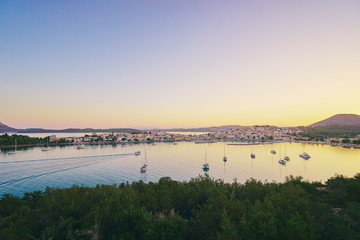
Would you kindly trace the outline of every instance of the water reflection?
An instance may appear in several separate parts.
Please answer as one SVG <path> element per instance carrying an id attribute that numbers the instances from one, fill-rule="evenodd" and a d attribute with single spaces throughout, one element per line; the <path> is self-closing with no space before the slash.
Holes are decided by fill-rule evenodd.
<path id="1" fill-rule="evenodd" d="M 352 176 L 360 170 L 360 149 L 346 149 L 338 147 L 292 143 L 245 146 L 233 145 L 226 145 L 226 152 L 227 162 L 222 161 L 225 154 L 224 143 L 195 144 L 191 142 L 181 142 L 176 145 L 169 143 L 119 145 L 87 146 L 79 151 L 73 146 L 67 145 L 52 147 L 50 152 L 43 152 L 41 147 L 22 147 L 17 149 L 22 151 L 14 155 L 8 155 L 6 149 L 0 153 L 0 194 L 8 192 L 19 195 L 26 191 L 44 189 L 47 185 L 55 187 L 68 187 L 74 184 L 82 184 L 92 186 L 99 184 L 109 184 L 142 180 L 145 182 L 156 181 L 161 177 L 168 176 L 175 180 L 189 180 L 205 172 L 212 177 L 223 179 L 227 182 L 232 182 L 235 177 L 240 183 L 251 177 L 259 180 L 282 181 L 289 175 L 300 175 L 309 180 L 325 180 L 337 174 Z M 139 173 L 140 168 L 145 162 L 144 155 L 134 156 L 136 151 L 146 152 L 149 169 L 143 173 Z M 279 153 L 283 152 L 292 159 L 286 162 L 286 165 L 279 165 L 278 160 L 284 156 Z M 306 151 L 312 157 L 308 160 L 302 159 L 299 154 Z M 277 154 L 270 154 L 271 149 L 277 150 Z M 251 158 L 250 153 L 256 154 L 256 158 Z M 203 167 L 207 164 L 207 169 Z"/>

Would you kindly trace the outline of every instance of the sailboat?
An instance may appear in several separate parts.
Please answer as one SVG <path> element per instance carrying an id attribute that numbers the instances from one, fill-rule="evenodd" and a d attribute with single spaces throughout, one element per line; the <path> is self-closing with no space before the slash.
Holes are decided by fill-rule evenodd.
<path id="1" fill-rule="evenodd" d="M 286 154 L 286 142 L 285 145 L 285 155 L 284 160 L 289 161 L 290 161 L 290 156 L 289 158 Z"/>
<path id="2" fill-rule="evenodd" d="M 226 162 L 227 162 L 227 157 L 225 155 L 225 142 L 224 144 L 224 154 L 223 161 Z"/>
<path id="3" fill-rule="evenodd" d="M 47 147 L 41 150 L 44 151 L 50 151 L 48 139 L 47 137 Z"/>
<path id="4" fill-rule="evenodd" d="M 281 147 L 280 145 L 279 157 L 279 161 L 278 161 L 281 165 L 285 165 L 286 163 L 287 162 L 283 159 L 281 159 Z"/>
<path id="5" fill-rule="evenodd" d="M 17 151 L 17 139 L 15 139 L 15 150 L 9 151 L 8 154 L 17 154 L 21 151 Z"/>
<path id="6" fill-rule="evenodd" d="M 144 158 L 145 158 L 144 162 L 141 168 L 140 169 L 140 173 L 144 173 L 148 170 L 147 157 L 146 152 L 146 148 L 145 150 L 145 154 Z"/>
<path id="7" fill-rule="evenodd" d="M 203 170 L 204 172 L 208 172 L 209 170 L 209 164 L 207 162 L 207 153 L 205 149 L 205 163 L 203 165 Z"/>
<path id="8" fill-rule="evenodd" d="M 251 158 L 255 159 L 254 158 L 257 156 L 253 153 L 252 152 L 252 145 L 251 147 L 251 156 L 250 154 Z"/>

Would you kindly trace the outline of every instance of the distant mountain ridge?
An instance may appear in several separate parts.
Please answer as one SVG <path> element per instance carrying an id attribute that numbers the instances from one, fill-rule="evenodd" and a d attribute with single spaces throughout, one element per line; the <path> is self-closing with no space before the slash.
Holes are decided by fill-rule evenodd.
<path id="1" fill-rule="evenodd" d="M 12 128 L 0 122 L 0 133 L 3 132 L 13 132 L 18 130 L 14 128 Z"/>
<path id="2" fill-rule="evenodd" d="M 338 125 L 347 126 L 359 126 L 360 128 L 360 115 L 354 114 L 337 114 L 335 115 L 330 117 L 326 119 L 312 124 L 307 127 L 313 127 L 332 126 Z"/>
<path id="3" fill-rule="evenodd" d="M 82 129 L 80 128 L 71 128 L 58 130 L 50 129 L 37 128 L 19 129 L 13 128 L 6 125 L 0 122 L 0 133 L 29 133 L 72 133 L 93 132 L 140 132 L 140 130 L 131 128 L 118 128 L 100 129 L 86 128 Z"/>

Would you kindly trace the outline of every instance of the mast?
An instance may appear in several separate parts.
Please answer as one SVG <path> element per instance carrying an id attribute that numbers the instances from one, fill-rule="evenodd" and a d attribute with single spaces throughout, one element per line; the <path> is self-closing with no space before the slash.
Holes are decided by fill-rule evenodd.
<path id="1" fill-rule="evenodd" d="M 207 163 L 207 150 L 205 148 L 205 163 Z"/>

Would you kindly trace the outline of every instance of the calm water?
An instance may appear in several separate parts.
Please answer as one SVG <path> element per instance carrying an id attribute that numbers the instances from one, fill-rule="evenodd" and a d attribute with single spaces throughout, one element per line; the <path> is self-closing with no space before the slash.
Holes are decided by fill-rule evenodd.
<path id="1" fill-rule="evenodd" d="M 164 176 L 169 176 L 175 180 L 189 180 L 203 173 L 202 166 L 205 160 L 205 150 L 207 154 L 207 160 L 210 165 L 209 175 L 215 178 L 220 178 L 231 183 L 235 177 L 241 183 L 247 179 L 252 178 L 271 181 L 283 181 L 286 176 L 293 175 L 300 175 L 310 180 L 325 180 L 337 173 L 352 176 L 360 171 L 360 149 L 346 149 L 338 147 L 292 143 L 286 143 L 266 145 L 242 146 L 236 146 L 226 145 L 226 155 L 229 159 L 225 165 L 222 160 L 224 153 L 224 143 L 196 144 L 189 142 L 181 142 L 176 145 L 170 143 L 140 144 L 123 146 L 119 145 L 108 145 L 102 148 L 98 146 L 86 146 L 86 149 L 78 150 L 73 146 L 58 147 L 51 147 L 51 151 L 43 152 L 40 147 L 22 148 L 20 154 L 12 155 L 0 151 L 0 195 L 7 193 L 18 195 L 28 191 L 43 190 L 46 186 L 61 187 L 68 187 L 74 184 L 92 186 L 99 184 L 117 184 L 128 181 L 136 181 L 141 179 L 147 182 L 155 181 Z M 144 175 L 139 172 L 146 150 L 149 169 Z M 282 154 L 286 153 L 291 159 L 284 167 L 278 163 L 280 149 Z M 305 161 L 297 155 L 305 151 L 311 155 L 311 159 Z M 256 154 L 256 159 L 249 158 L 251 151 Z M 134 152 L 141 150 L 141 155 L 135 157 Z M 276 156 L 269 152 L 273 149 L 277 151 Z"/>

